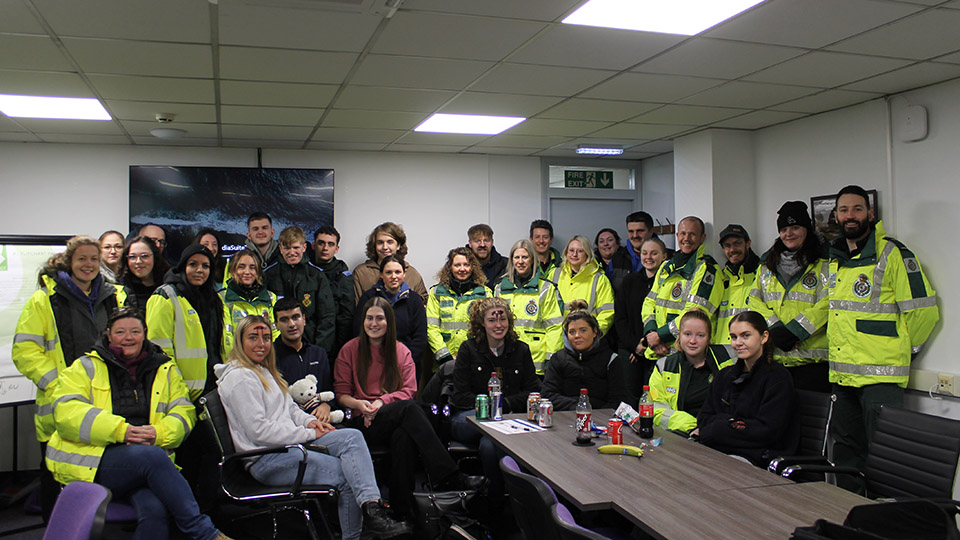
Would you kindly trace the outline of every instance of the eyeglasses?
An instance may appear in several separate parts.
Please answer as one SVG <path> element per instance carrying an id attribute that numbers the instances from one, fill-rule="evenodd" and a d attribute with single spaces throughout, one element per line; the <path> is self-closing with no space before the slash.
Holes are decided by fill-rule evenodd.
<path id="1" fill-rule="evenodd" d="M 147 261 L 151 260 L 153 256 L 151 253 L 147 253 L 143 254 L 128 254 L 127 259 L 129 262 Z"/>

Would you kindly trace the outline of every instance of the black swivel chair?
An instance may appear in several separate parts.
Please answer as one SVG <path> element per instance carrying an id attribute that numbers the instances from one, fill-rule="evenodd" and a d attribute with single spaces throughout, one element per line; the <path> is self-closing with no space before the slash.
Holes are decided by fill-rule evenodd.
<path id="1" fill-rule="evenodd" d="M 554 524 L 557 528 L 559 532 L 561 540 L 608 540 L 610 538 L 599 533 L 580 526 L 576 523 L 569 511 L 562 504 L 557 504 L 551 510 L 551 516 Z"/>
<path id="2" fill-rule="evenodd" d="M 835 394 L 802 390 L 796 390 L 798 407 L 796 420 L 800 425 L 800 441 L 797 454 L 793 456 L 781 456 L 772 460 L 768 467 L 769 471 L 780 475 L 787 466 L 805 463 L 821 463 L 828 458 L 829 438 L 829 426 L 832 418 L 833 408 L 837 398 Z M 798 474 L 793 480 L 824 480 L 824 473 L 811 473 L 800 479 Z"/>
<path id="3" fill-rule="evenodd" d="M 224 493 L 236 502 L 260 507 L 259 511 L 241 516 L 238 520 L 270 513 L 273 521 L 273 538 L 277 538 L 277 512 L 290 509 L 300 510 L 304 518 L 307 530 L 312 540 L 320 539 L 311 517 L 311 507 L 317 510 L 328 539 L 334 537 L 324 511 L 320 506 L 321 501 L 336 501 L 338 493 L 335 487 L 327 485 L 311 485 L 302 483 L 306 467 L 308 451 L 326 451 L 325 448 L 302 444 L 279 446 L 246 452 L 236 452 L 228 424 L 228 418 L 217 390 L 213 390 L 201 398 L 200 403 L 212 427 L 221 452 L 220 471 L 220 481 Z M 290 449 L 298 449 L 303 455 L 294 484 L 288 486 L 267 486 L 256 481 L 247 471 L 244 465 L 244 458 L 268 454 L 285 452 Z"/>
<path id="4" fill-rule="evenodd" d="M 515 517 L 522 533 L 527 540 L 561 540 L 560 533 L 551 516 L 551 509 L 558 505 L 556 497 L 549 486 L 537 477 L 526 474 L 520 471 L 518 466 L 512 458 L 506 457 L 500 460 L 500 467 L 504 475 L 504 482 Z"/>
<path id="5" fill-rule="evenodd" d="M 850 467 L 833 467 L 829 463 L 812 465 L 799 464 L 786 467 L 782 475 L 789 478 L 794 474 L 810 471 L 844 474 L 857 474 L 865 480 L 867 495 L 873 498 L 902 498 L 909 497 L 952 498 L 953 485 L 960 456 L 960 421 L 889 406 L 882 406 L 863 471 Z"/>

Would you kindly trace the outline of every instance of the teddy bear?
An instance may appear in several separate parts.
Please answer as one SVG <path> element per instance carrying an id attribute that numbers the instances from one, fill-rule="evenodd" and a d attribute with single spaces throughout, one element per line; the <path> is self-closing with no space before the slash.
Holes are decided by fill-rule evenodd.
<path id="1" fill-rule="evenodd" d="M 295 382 L 289 386 L 289 392 L 297 404 L 305 411 L 309 412 L 322 403 L 334 400 L 334 393 L 329 391 L 317 393 L 317 379 L 313 374 L 309 374 L 305 377 Z M 344 412 L 340 410 L 332 410 L 330 414 L 330 422 L 336 424 L 341 423 L 344 418 Z"/>

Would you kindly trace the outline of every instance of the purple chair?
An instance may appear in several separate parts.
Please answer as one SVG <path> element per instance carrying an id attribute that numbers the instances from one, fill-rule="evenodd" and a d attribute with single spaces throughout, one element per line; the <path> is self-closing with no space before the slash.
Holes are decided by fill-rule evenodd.
<path id="1" fill-rule="evenodd" d="M 609 540 L 609 537 L 603 535 L 591 530 L 584 528 L 577 524 L 569 510 L 563 504 L 557 504 L 551 511 L 553 522 L 559 531 L 561 540 Z"/>
<path id="2" fill-rule="evenodd" d="M 110 490 L 98 484 L 80 481 L 76 481 L 66 485 L 58 497 L 42 540 L 98 540 L 102 534 L 107 506 L 111 498 Z"/>
<path id="3" fill-rule="evenodd" d="M 526 540 L 560 540 L 560 532 L 552 520 L 550 512 L 558 503 L 555 495 L 546 483 L 537 477 L 520 472 L 518 464 L 511 457 L 505 456 L 500 463 L 500 467 L 504 475 L 504 482 L 517 523 Z"/>

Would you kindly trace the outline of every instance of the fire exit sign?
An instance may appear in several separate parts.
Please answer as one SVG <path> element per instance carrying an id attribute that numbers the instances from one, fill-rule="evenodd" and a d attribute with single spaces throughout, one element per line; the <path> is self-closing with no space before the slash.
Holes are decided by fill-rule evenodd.
<path id="1" fill-rule="evenodd" d="M 565 188 L 605 189 L 613 189 L 613 171 L 593 171 L 571 170 L 564 170 Z"/>

